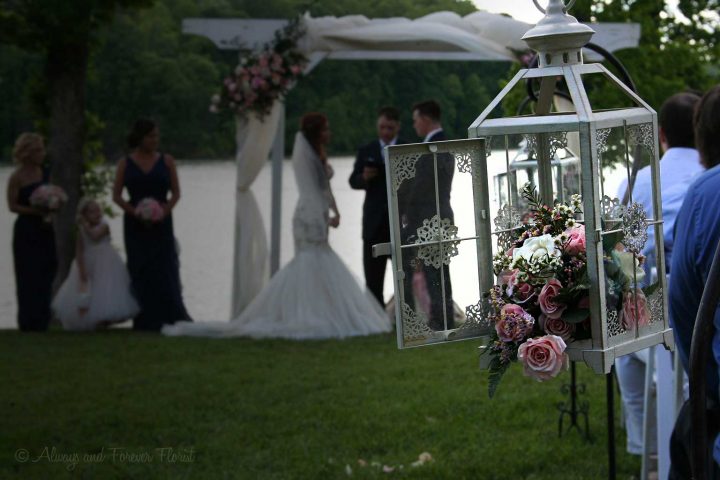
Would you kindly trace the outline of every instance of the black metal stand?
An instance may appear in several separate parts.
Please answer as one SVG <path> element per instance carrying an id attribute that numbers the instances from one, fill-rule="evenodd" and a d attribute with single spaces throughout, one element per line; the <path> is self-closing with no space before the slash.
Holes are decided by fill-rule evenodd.
<path id="1" fill-rule="evenodd" d="M 615 438 L 614 404 L 614 366 L 613 366 L 610 373 L 606 375 L 606 389 L 607 411 L 608 458 L 608 480 L 616 480 L 616 461 Z"/>
<path id="2" fill-rule="evenodd" d="M 589 403 L 587 400 L 583 401 L 578 401 L 577 395 L 586 393 L 586 384 L 577 384 L 576 369 L 576 362 L 570 362 L 571 381 L 570 384 L 563 384 L 561 388 L 561 394 L 569 396 L 569 400 L 557 403 L 557 407 L 560 413 L 558 424 L 558 436 L 561 438 L 564 432 L 563 424 L 565 416 L 569 416 L 569 424 L 565 432 L 569 432 L 573 427 L 583 436 L 586 441 L 591 441 L 588 416 L 589 410 Z M 581 415 L 584 419 L 584 430 L 577 420 Z"/>

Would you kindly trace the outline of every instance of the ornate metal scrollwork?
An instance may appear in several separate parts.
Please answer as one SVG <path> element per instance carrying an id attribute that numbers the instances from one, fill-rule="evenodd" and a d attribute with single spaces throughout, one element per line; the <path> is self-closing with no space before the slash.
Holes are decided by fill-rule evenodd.
<path id="1" fill-rule="evenodd" d="M 420 153 L 414 153 L 397 156 L 393 165 L 393 187 L 396 192 L 398 190 L 403 181 L 414 178 L 416 173 L 415 167 L 416 163 L 422 154 Z"/>
<path id="2" fill-rule="evenodd" d="M 459 243 L 458 234 L 458 227 L 452 224 L 451 219 L 441 219 L 439 215 L 435 215 L 430 219 L 424 219 L 422 226 L 417 229 L 417 235 L 416 244 L 421 244 L 431 242 L 443 242 L 432 245 L 424 245 L 418 248 L 417 258 L 425 264 L 438 268 L 443 264 L 449 265 L 450 259 L 458 254 L 458 247 Z"/>
<path id="3" fill-rule="evenodd" d="M 606 152 L 608 148 L 607 142 L 609 137 L 611 133 L 611 128 L 607 128 L 601 129 L 596 130 L 596 142 L 597 154 L 598 158 L 601 158 L 602 154 Z"/>
<path id="4" fill-rule="evenodd" d="M 548 156 L 551 160 L 555 157 L 557 150 L 567 148 L 567 132 L 554 132 L 545 134 L 547 139 Z M 523 136 L 527 142 L 528 154 L 529 158 L 538 158 L 539 150 L 540 147 L 538 138 L 540 134 L 524 134 Z"/>
<path id="5" fill-rule="evenodd" d="M 457 329 L 458 335 L 479 334 L 487 332 L 492 326 L 492 322 L 490 321 L 491 309 L 489 302 L 486 299 L 480 298 L 477 303 L 466 307 L 465 312 L 466 321 Z"/>
<path id="6" fill-rule="evenodd" d="M 502 231 L 497 236 L 498 247 L 503 251 L 507 251 L 511 247 L 514 240 L 513 232 L 508 230 L 521 226 L 521 216 L 517 208 L 506 204 L 499 209 L 497 215 L 494 220 L 494 223 L 497 230 Z"/>
<path id="7" fill-rule="evenodd" d="M 647 297 L 647 305 L 650 312 L 650 324 L 663 321 L 664 316 L 663 293 L 662 288 L 657 288 L 654 292 Z"/>
<path id="8" fill-rule="evenodd" d="M 449 152 L 454 158 L 459 172 L 464 173 L 472 173 L 474 164 L 480 153 L 479 149 L 470 147 L 464 148 L 456 148 Z"/>
<path id="9" fill-rule="evenodd" d="M 420 311 L 416 312 L 407 304 L 403 302 L 402 313 L 403 337 L 406 342 L 410 342 L 424 340 L 428 338 L 433 334 L 433 330 L 428 325 L 428 319 L 426 315 Z"/>
<path id="10" fill-rule="evenodd" d="M 650 153 L 654 155 L 655 151 L 655 138 L 653 134 L 653 127 L 652 123 L 644 123 L 642 124 L 631 125 L 627 127 L 628 139 L 628 146 L 630 147 L 640 145 L 648 149 Z"/>
<path id="11" fill-rule="evenodd" d="M 607 310 L 607 329 L 608 337 L 612 337 L 620 335 L 626 332 L 626 330 L 622 324 L 617 310 Z"/>
<path id="12" fill-rule="evenodd" d="M 624 215 L 625 211 L 625 207 L 621 203 L 621 201 L 617 198 L 611 198 L 605 194 L 601 201 L 601 215 L 603 220 L 610 221 L 618 221 L 622 219 Z"/>
<path id="13" fill-rule="evenodd" d="M 646 243 L 648 238 L 647 230 L 648 224 L 646 214 L 643 206 L 636 202 L 634 202 L 625 209 L 623 216 L 622 228 L 623 232 L 623 243 L 627 250 L 636 254 L 640 254 Z"/>

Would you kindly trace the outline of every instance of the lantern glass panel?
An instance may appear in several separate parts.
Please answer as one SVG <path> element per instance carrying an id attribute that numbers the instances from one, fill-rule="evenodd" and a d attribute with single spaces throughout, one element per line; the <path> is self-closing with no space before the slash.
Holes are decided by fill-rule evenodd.
<path id="1" fill-rule="evenodd" d="M 614 163 L 620 175 L 613 175 L 614 182 L 603 176 L 600 187 L 601 243 L 603 255 L 604 279 L 604 292 L 608 341 L 609 345 L 618 345 L 665 328 L 664 322 L 662 278 L 658 278 L 658 271 L 664 271 L 664 260 L 660 266 L 655 251 L 655 239 L 662 239 L 663 231 L 657 210 L 656 191 L 653 184 L 656 141 L 652 122 L 630 125 L 624 122 L 618 127 L 596 130 L 598 165 Z M 633 168 L 645 168 L 644 174 L 634 181 Z M 633 183 L 633 189 L 627 189 Z"/>
<path id="2" fill-rule="evenodd" d="M 610 78 L 606 72 L 599 72 L 582 74 L 582 79 L 583 85 L 587 92 L 603 92 L 603 94 L 592 96 L 588 98 L 593 111 L 597 112 L 609 109 L 624 109 L 628 108 L 641 107 L 639 103 L 625 91 L 618 88 L 616 83 Z M 594 103 L 592 97 L 596 100 Z"/>
<path id="3" fill-rule="evenodd" d="M 475 197 L 480 182 L 476 175 L 481 171 L 479 159 L 484 153 L 484 140 L 463 140 L 457 141 L 392 146 L 387 151 L 390 198 L 391 228 L 393 232 L 393 264 L 396 275 L 396 313 L 398 321 L 398 342 L 401 347 L 414 346 L 481 336 L 479 321 L 466 321 L 465 306 L 476 304 L 481 296 L 479 258 L 478 206 Z"/>

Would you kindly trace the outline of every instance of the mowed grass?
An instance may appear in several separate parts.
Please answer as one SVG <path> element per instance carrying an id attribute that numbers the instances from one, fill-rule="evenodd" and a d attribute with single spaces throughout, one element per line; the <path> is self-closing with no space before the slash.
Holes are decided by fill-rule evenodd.
<path id="1" fill-rule="evenodd" d="M 0 333 L 1 409 L 0 478 L 277 479 L 370 478 L 481 479 L 607 479 L 605 379 L 578 365 L 579 382 L 587 384 L 592 442 L 585 442 L 574 429 L 559 438 L 557 403 L 564 399 L 559 387 L 569 380 L 569 373 L 543 385 L 524 377 L 518 365 L 507 373 L 494 399 L 488 399 L 486 372 L 479 370 L 476 341 L 398 351 L 392 334 L 344 340 L 299 342 L 274 340 L 173 338 L 115 330 L 81 335 L 57 331 L 40 334 Z M 617 428 L 618 479 L 631 478 L 639 469 L 639 459 L 624 453 L 625 432 Z M 434 461 L 412 467 L 421 452 L 430 452 Z M 396 469 L 383 473 L 382 465 Z"/>

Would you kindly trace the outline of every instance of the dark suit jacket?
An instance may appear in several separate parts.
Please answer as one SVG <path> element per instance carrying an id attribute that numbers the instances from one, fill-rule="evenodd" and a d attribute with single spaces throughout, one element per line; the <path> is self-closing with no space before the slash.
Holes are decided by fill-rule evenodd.
<path id="1" fill-rule="evenodd" d="M 390 242 L 388 203 L 384 157 L 381 148 L 379 138 L 369 143 L 359 148 L 352 173 L 349 179 L 349 183 L 352 188 L 365 190 L 366 194 L 363 206 L 363 215 L 362 236 L 364 241 L 375 243 Z M 362 173 L 365 166 L 378 167 L 379 175 L 367 182 L 362 178 Z M 396 144 L 406 143 L 403 139 L 397 139 Z"/>
<path id="2" fill-rule="evenodd" d="M 406 220 L 407 224 L 405 231 L 404 240 L 414 242 L 414 238 L 407 240 L 417 234 L 417 228 L 423 225 L 423 220 L 431 218 L 438 213 L 435 196 L 436 190 L 434 176 L 434 169 L 433 154 L 420 156 L 415 165 L 416 174 L 412 181 L 404 182 L 398 194 L 401 213 Z M 450 203 L 451 186 L 454 173 L 454 158 L 449 153 L 437 154 L 437 163 L 439 212 L 442 219 L 448 218 L 454 222 L 454 215 Z M 444 141 L 446 137 L 443 130 L 430 137 L 429 142 Z"/>

